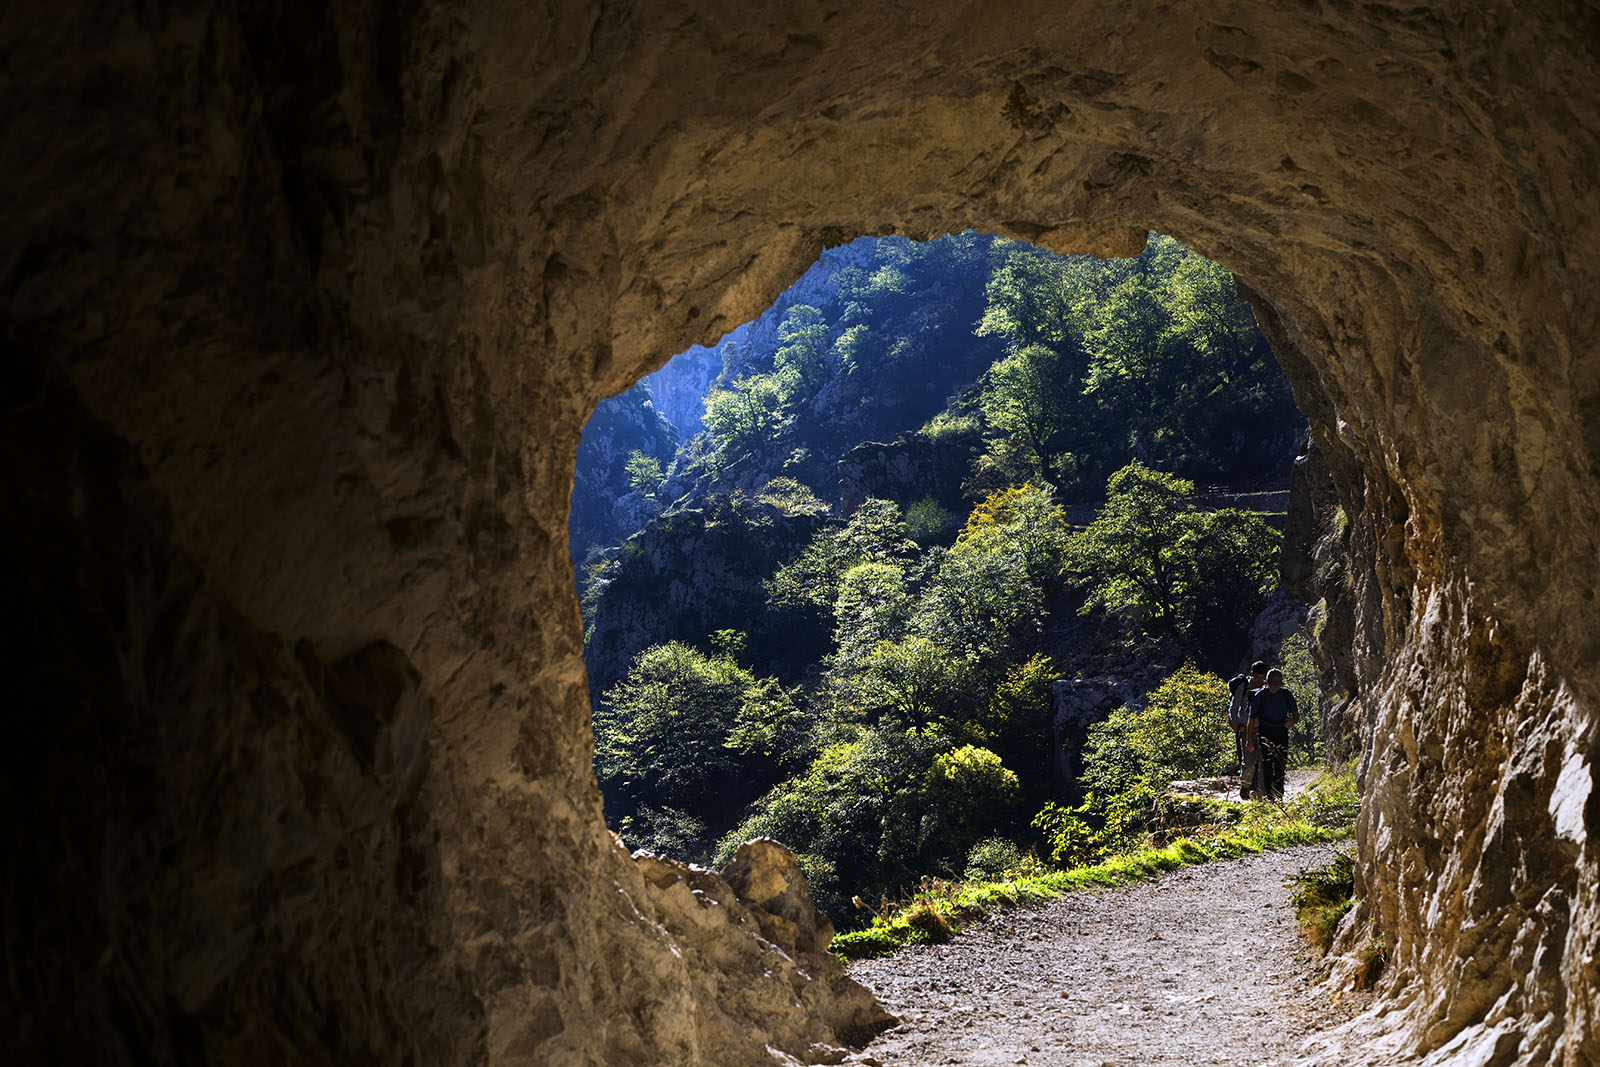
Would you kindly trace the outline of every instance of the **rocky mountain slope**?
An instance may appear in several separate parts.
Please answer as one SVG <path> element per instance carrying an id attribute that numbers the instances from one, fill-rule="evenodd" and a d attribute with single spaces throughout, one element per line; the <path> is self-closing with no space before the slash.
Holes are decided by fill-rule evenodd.
<path id="1" fill-rule="evenodd" d="M 642 500 L 623 500 L 636 491 L 630 481 L 628 466 L 631 457 L 638 452 L 664 466 L 671 463 L 680 441 L 675 426 L 656 409 L 648 378 L 623 393 L 602 402 L 586 423 L 578 447 L 569 519 L 569 552 L 580 569 L 592 550 L 616 544 L 643 525 Z"/>

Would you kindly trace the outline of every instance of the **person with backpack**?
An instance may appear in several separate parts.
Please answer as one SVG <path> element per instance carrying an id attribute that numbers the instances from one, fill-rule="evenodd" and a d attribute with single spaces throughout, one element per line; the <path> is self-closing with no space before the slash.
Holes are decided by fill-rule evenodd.
<path id="1" fill-rule="evenodd" d="M 1284 777 L 1288 743 L 1288 729 L 1300 718 L 1294 693 L 1284 686 L 1282 670 L 1274 668 L 1266 673 L 1266 686 L 1253 692 L 1250 699 L 1245 738 L 1246 752 L 1254 752 L 1260 746 L 1257 756 L 1263 767 L 1264 790 L 1269 799 L 1281 800 L 1284 792 Z"/>
<path id="2" fill-rule="evenodd" d="M 1230 698 L 1227 709 L 1227 716 L 1235 737 L 1235 762 L 1232 773 L 1236 776 L 1243 774 L 1245 759 L 1244 741 L 1250 699 L 1254 692 L 1264 686 L 1267 667 L 1266 662 L 1258 660 L 1251 664 L 1248 675 L 1240 674 L 1229 680 Z"/>

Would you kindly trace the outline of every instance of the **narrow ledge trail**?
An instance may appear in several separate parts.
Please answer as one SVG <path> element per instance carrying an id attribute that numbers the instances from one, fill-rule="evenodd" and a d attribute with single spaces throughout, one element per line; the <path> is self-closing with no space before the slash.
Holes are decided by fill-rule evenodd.
<path id="1" fill-rule="evenodd" d="M 1285 882 L 1301 869 L 1326 865 L 1338 846 L 1310 845 L 1182 869 L 1119 890 L 1079 891 L 1047 904 L 998 913 L 970 924 L 950 944 L 905 948 L 893 956 L 851 964 L 850 973 L 873 990 L 903 1024 L 874 1041 L 850 1061 L 892 1067 L 935 1065 L 1042 1065 L 1046 1067 L 1184 1067 L 1210 1063 L 1247 1063 L 1259 1067 L 1300 1063 L 1305 1039 L 1356 1014 L 1356 1006 L 1335 1004 L 1328 991 L 1315 984 L 1313 954 L 1297 932 Z"/>

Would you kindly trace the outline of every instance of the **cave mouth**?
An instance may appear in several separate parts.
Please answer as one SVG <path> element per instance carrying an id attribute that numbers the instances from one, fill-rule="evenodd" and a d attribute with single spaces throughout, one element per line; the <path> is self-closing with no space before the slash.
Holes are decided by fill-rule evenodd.
<path id="1" fill-rule="evenodd" d="M 1600 153 L 1594 13 L 1582 5 L 1239 5 L 1224 22 L 1208 5 L 1046 4 L 979 21 L 967 5 L 927 5 L 898 20 L 869 5 L 687 18 L 675 5 L 301 5 L 290 18 L 145 5 L 115 23 L 67 1 L 14 16 L 1 91 L 12 128 L 3 242 L 9 382 L 6 542 L 26 709 L 6 805 L 28 823 L 7 841 L 5 928 L 19 994 L 0 1005 L 23 1062 L 759 1062 L 769 1025 L 727 1039 L 737 982 L 660 923 L 642 875 L 605 831 L 594 775 L 581 632 L 564 520 L 582 419 L 670 351 L 750 319 L 827 247 L 854 233 L 936 234 L 968 223 L 1058 250 L 1133 255 L 1150 224 L 1225 264 L 1258 292 L 1258 315 L 1309 422 L 1345 523 L 1325 634 L 1343 710 L 1364 743 L 1356 921 L 1387 939 L 1385 1047 L 1500 1064 L 1591 1061 L 1597 1056 L 1600 629 L 1594 530 L 1600 529 L 1600 364 L 1593 356 L 1600 222 L 1591 193 Z M 794 1030 L 778 1044 L 803 1052 L 815 1035 Z"/>
<path id="2" fill-rule="evenodd" d="M 1061 724 L 1046 709 L 1055 679 L 1108 671 L 1114 646 L 1147 644 L 1170 675 L 1185 661 L 1205 665 L 1215 687 L 1253 658 L 1298 644 L 1296 686 L 1315 686 L 1298 600 L 1277 607 L 1272 633 L 1252 636 L 1258 614 L 1278 600 L 1278 545 L 1288 507 L 1290 470 L 1306 428 L 1268 343 L 1227 270 L 1158 233 L 1128 259 L 1058 255 L 1024 242 L 969 231 L 930 241 L 865 237 L 828 251 L 763 313 L 708 347 L 694 346 L 596 409 L 579 443 L 569 531 L 583 614 L 599 779 L 609 824 L 629 848 L 720 866 L 744 838 L 774 836 L 793 847 L 836 926 L 856 926 L 848 900 L 903 892 L 919 874 L 960 870 L 979 833 L 996 855 L 1036 851 L 1037 835 L 1012 809 L 1080 799 L 1084 731 L 1113 707 Z M 839 828 L 792 816 L 792 793 L 826 788 L 819 776 L 856 776 L 892 751 L 907 790 L 955 751 L 1023 791 L 1002 813 L 969 813 L 892 875 L 861 866 L 857 854 L 907 853 L 903 842 L 851 840 Z M 1069 571 L 1069 550 L 1115 520 L 1094 524 L 1122 467 L 1137 464 L 1118 500 L 1164 493 L 1166 533 L 1189 546 L 1149 565 L 1182 574 L 1156 597 L 1131 596 Z M 957 707 L 992 707 L 1004 687 L 1029 691 L 1029 724 L 998 729 Z M 1200 755 L 1174 756 L 1175 779 L 1227 773 L 1233 740 L 1217 736 L 1214 767 Z M 1124 698 L 1138 702 L 1167 679 L 1130 660 Z M 1321 755 L 1321 736 L 1313 713 L 1294 746 Z M 970 600 L 997 614 L 987 625 L 965 606 Z"/>

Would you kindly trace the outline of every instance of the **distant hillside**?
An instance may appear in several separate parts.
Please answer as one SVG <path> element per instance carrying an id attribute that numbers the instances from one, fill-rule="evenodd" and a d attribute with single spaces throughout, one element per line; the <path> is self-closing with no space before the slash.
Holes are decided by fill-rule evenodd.
<path id="1" fill-rule="evenodd" d="M 586 437 L 572 504 L 599 777 L 609 822 L 629 843 L 707 861 L 744 837 L 769 834 L 792 846 L 819 899 L 836 912 L 851 895 L 898 891 L 928 871 L 954 869 L 986 833 L 1034 848 L 1032 811 L 1067 848 L 1110 849 L 1127 829 L 1104 788 L 1091 827 L 1057 802 L 1082 803 L 1096 729 L 1146 703 L 1197 708 L 1213 728 L 1226 685 L 1196 669 L 1233 670 L 1275 585 L 1283 488 L 1303 423 L 1272 355 L 1226 270 L 1157 235 L 1135 260 L 1056 256 L 1014 241 L 965 234 L 921 244 L 889 237 L 833 249 L 764 315 L 709 348 L 694 349 L 601 410 Z M 1232 737 L 1205 742 L 1225 759 Z"/>

